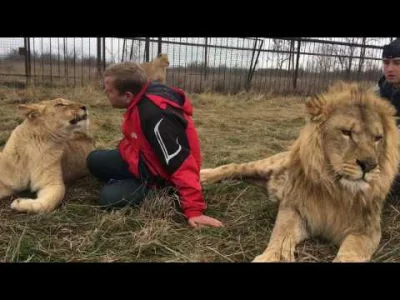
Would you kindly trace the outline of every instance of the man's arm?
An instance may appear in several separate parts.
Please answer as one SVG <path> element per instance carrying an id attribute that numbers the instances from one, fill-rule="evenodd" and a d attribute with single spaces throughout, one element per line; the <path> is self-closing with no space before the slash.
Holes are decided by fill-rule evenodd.
<path id="1" fill-rule="evenodd" d="M 199 177 L 199 167 L 194 157 L 191 152 L 189 141 L 186 132 L 187 122 L 181 112 L 170 107 L 165 110 L 159 108 L 149 100 L 144 99 L 140 105 L 139 109 L 141 117 L 141 125 L 143 133 L 159 158 L 164 167 L 171 176 L 171 181 L 177 189 L 180 197 L 180 201 L 183 213 L 188 219 L 202 215 L 206 208 L 206 204 L 203 198 Z"/>

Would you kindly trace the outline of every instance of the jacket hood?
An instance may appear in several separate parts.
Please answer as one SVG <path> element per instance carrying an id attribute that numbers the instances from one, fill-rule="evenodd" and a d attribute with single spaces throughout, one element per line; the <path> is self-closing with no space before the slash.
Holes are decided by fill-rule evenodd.
<path id="1" fill-rule="evenodd" d="M 166 85 L 159 83 L 155 82 L 151 82 L 148 86 L 145 95 L 148 97 L 152 97 L 156 96 L 161 97 L 162 101 L 182 110 L 188 115 L 192 115 L 193 111 L 193 108 L 190 101 L 187 96 L 183 90 L 176 87 L 170 87 Z"/>

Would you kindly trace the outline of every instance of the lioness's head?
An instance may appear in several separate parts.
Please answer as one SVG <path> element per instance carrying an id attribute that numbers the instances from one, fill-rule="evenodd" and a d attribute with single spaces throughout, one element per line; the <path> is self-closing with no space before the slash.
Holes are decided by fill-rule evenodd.
<path id="1" fill-rule="evenodd" d="M 46 131 L 62 133 L 69 133 L 77 130 L 86 129 L 88 125 L 88 110 L 85 105 L 69 100 L 61 98 L 57 98 L 52 100 L 47 100 L 32 104 L 19 105 L 19 109 L 24 116 L 27 122 L 29 122 L 31 126 L 39 127 Z"/>
<path id="2" fill-rule="evenodd" d="M 353 191 L 366 190 L 373 184 L 382 180 L 392 180 L 398 164 L 398 135 L 395 118 L 395 108 L 387 101 L 378 97 L 370 90 L 354 84 L 345 84 L 341 82 L 329 89 L 327 93 L 315 97 L 306 103 L 307 110 L 310 116 L 310 122 L 306 127 L 304 132 L 305 142 L 302 152 L 308 156 L 309 161 L 303 163 L 314 169 L 309 172 L 326 170 L 325 176 L 329 176 L 333 180 L 338 181 L 344 187 Z"/>
<path id="3" fill-rule="evenodd" d="M 168 67 L 170 63 L 168 55 L 165 53 L 160 53 L 157 57 L 158 62 L 159 60 L 159 65 L 163 67 Z"/>

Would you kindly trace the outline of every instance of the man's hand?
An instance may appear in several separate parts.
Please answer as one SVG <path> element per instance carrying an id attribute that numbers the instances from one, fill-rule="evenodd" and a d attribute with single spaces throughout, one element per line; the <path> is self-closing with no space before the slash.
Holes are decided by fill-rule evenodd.
<path id="1" fill-rule="evenodd" d="M 223 227 L 223 223 L 218 220 L 211 217 L 209 217 L 205 215 L 198 215 L 200 216 L 193 217 L 189 219 L 188 220 L 189 225 L 193 227 L 203 227 L 203 225 L 209 225 L 215 227 Z"/>

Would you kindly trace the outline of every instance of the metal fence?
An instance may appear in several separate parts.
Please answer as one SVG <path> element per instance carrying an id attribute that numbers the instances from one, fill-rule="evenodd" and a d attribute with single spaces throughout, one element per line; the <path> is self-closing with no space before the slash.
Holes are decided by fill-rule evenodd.
<path id="1" fill-rule="evenodd" d="M 108 64 L 130 60 L 141 62 L 150 61 L 160 53 L 167 53 L 171 63 L 167 70 L 167 83 L 183 88 L 189 92 L 197 92 L 214 91 L 224 93 L 234 93 L 244 90 L 267 92 L 310 94 L 324 88 L 336 79 L 376 82 L 381 74 L 381 60 L 382 46 L 394 38 L 300 38 L 220 38 L 209 37 L 189 38 L 164 37 L 122 38 L 56 38 L 0 38 L 0 85 L 10 85 L 22 88 L 30 85 L 61 86 L 75 86 L 99 83 L 101 73 Z"/>

